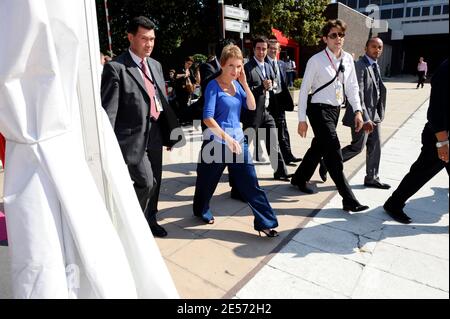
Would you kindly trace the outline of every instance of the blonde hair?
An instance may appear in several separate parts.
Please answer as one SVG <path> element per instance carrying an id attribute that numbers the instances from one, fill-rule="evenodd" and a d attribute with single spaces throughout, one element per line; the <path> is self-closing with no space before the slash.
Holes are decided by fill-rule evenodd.
<path id="1" fill-rule="evenodd" d="M 220 59 L 220 63 L 221 65 L 225 65 L 226 61 L 231 58 L 241 59 L 239 60 L 243 61 L 243 56 L 241 51 L 239 47 L 233 44 L 228 44 L 230 45 L 227 45 L 223 48 Z"/>

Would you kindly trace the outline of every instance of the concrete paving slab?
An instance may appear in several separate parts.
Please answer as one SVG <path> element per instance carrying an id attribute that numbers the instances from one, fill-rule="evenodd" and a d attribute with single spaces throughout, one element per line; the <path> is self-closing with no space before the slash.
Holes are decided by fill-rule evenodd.
<path id="1" fill-rule="evenodd" d="M 441 290 L 429 287 L 423 284 L 399 277 L 389 273 L 370 267 L 365 267 L 358 286 L 352 296 L 352 298 L 359 299 L 449 299 L 449 293 Z"/>
<path id="2" fill-rule="evenodd" d="M 424 232 L 423 229 L 417 229 L 413 226 L 400 225 L 398 223 L 390 225 L 386 225 L 380 232 L 369 233 L 364 235 L 375 240 L 381 241 L 400 247 L 444 259 L 449 259 L 449 244 L 448 227 L 440 227 L 442 233 L 438 234 L 436 232 Z M 427 226 L 431 228 L 435 226 Z"/>
<path id="3" fill-rule="evenodd" d="M 170 261 L 166 260 L 166 264 L 173 279 L 175 283 L 177 290 L 180 295 L 180 298 L 185 299 L 216 299 L 221 298 L 225 295 L 226 291 L 216 286 L 212 283 L 190 272 L 189 269 L 185 269 L 176 264 L 175 264 Z"/>
<path id="4" fill-rule="evenodd" d="M 233 250 L 225 247 L 207 239 L 203 239 L 194 241 L 167 258 L 167 259 L 176 264 L 181 265 L 192 273 L 205 280 L 226 291 L 230 290 L 233 286 L 243 278 L 246 274 L 257 266 L 266 255 L 258 256 L 251 258 L 239 258 Z M 209 294 L 205 290 L 204 295 L 205 299 Z M 239 232 L 234 230 L 227 230 L 227 232 Z M 215 233 L 211 230 L 209 238 Z M 220 231 L 222 237 L 223 231 Z"/>
<path id="5" fill-rule="evenodd" d="M 282 249 L 268 264 L 270 266 L 327 289 L 339 294 L 350 297 L 358 282 L 359 277 L 363 270 L 363 265 L 358 263 L 334 254 L 327 253 L 309 246 L 292 241 Z M 350 276 L 342 276 L 345 274 L 353 274 Z"/>
<path id="6" fill-rule="evenodd" d="M 346 297 L 307 281 L 269 266 L 267 266 L 260 271 L 254 278 L 244 289 L 240 290 L 236 297 L 242 299 L 345 299 Z"/>
<path id="7" fill-rule="evenodd" d="M 321 250 L 327 252 L 339 255 L 343 257 L 357 262 L 362 264 L 366 264 L 369 262 L 374 246 L 371 239 L 348 232 L 324 225 L 319 224 L 312 221 L 294 237 L 293 240 Z"/>
<path id="8" fill-rule="evenodd" d="M 443 259 L 402 248 L 388 243 L 380 242 L 377 245 L 372 258 L 368 266 L 376 268 L 400 277 L 412 280 L 430 287 L 449 292 L 449 259 Z"/>

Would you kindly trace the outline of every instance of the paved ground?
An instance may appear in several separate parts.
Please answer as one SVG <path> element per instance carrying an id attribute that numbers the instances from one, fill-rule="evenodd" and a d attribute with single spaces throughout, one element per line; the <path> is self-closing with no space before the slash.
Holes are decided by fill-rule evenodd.
<path id="1" fill-rule="evenodd" d="M 271 180 L 272 172 L 269 165 L 256 165 L 260 181 L 278 215 L 280 236 L 274 239 L 258 237 L 253 228 L 253 215 L 246 204 L 230 199 L 227 175 L 223 176 L 211 204 L 216 217 L 215 225 L 204 225 L 192 216 L 192 199 L 195 182 L 195 164 L 200 146 L 200 130 L 185 129 L 190 143 L 181 150 L 165 154 L 163 183 L 160 201 L 160 220 L 169 232 L 169 237 L 157 241 L 181 296 L 185 298 L 281 298 L 330 298 L 428 297 L 448 298 L 448 176 L 444 173 L 435 178 L 408 204 L 408 209 L 417 224 L 406 226 L 389 221 L 379 207 L 391 192 L 362 188 L 365 155 L 361 155 L 345 164 L 345 171 L 360 201 L 371 206 L 371 211 L 357 214 L 348 214 L 340 210 L 341 204 L 332 182 L 321 183 L 317 174 L 313 178 L 319 193 L 305 196 L 287 183 Z M 382 141 L 386 143 L 382 155 L 381 178 L 395 186 L 415 159 L 420 148 L 420 133 L 425 122 L 424 117 L 430 87 L 416 91 L 413 78 L 391 79 L 388 84 L 388 108 L 382 130 Z M 289 112 L 288 123 L 295 156 L 303 156 L 311 141 L 312 131 L 306 139 L 300 139 L 296 133 L 297 117 L 295 112 Z M 0 247 L 0 298 L 10 298 L 7 247 Z M 349 129 L 340 126 L 338 132 L 343 145 L 351 140 Z M 291 173 L 297 168 L 289 167 Z"/>

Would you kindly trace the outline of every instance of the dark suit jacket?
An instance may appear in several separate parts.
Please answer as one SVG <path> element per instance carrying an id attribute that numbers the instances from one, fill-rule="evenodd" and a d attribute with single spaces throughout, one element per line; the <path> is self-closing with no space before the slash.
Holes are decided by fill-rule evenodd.
<path id="1" fill-rule="evenodd" d="M 276 118 L 285 111 L 294 111 L 294 104 L 287 85 L 286 67 L 286 63 L 284 61 L 278 60 L 278 67 L 280 71 L 281 83 L 282 91 L 278 94 L 271 94 L 271 98 L 269 108 L 270 113 Z M 266 58 L 266 61 L 272 68 L 275 75 L 276 73 L 273 67 L 268 58 Z"/>
<path id="2" fill-rule="evenodd" d="M 245 128 L 250 127 L 258 128 L 261 123 L 262 116 L 265 110 L 265 96 L 263 82 L 265 79 L 263 75 L 262 71 L 253 57 L 243 66 L 245 71 L 249 87 L 253 94 L 255 98 L 256 104 L 256 110 L 252 111 L 247 109 L 243 109 L 241 113 L 241 120 Z M 275 77 L 274 73 L 272 69 L 269 64 L 264 62 L 266 74 L 268 79 L 274 81 Z"/>
<path id="3" fill-rule="evenodd" d="M 131 164 L 136 164 L 142 159 L 148 146 L 153 141 L 149 133 L 152 123 L 149 116 L 150 112 L 150 98 L 145 87 L 144 81 L 128 50 L 113 61 L 105 64 L 102 75 L 101 88 L 102 105 L 107 113 L 116 135 L 126 163 Z M 159 96 L 164 110 L 158 118 L 162 136 L 162 144 L 171 147 L 184 145 L 185 141 L 182 131 L 178 125 L 177 118 L 167 100 L 165 85 L 161 64 L 152 58 L 147 58 L 148 64 L 152 77 L 156 83 L 157 92 Z"/>
<path id="4" fill-rule="evenodd" d="M 380 98 L 378 99 L 377 93 L 376 80 L 373 68 L 365 55 L 355 63 L 355 69 L 359 86 L 359 90 L 362 108 L 363 110 L 363 117 L 364 121 L 370 120 L 376 123 L 379 123 L 383 121 L 385 113 L 386 99 L 387 91 L 383 82 L 381 80 L 380 91 Z M 354 116 L 352 107 L 348 106 L 343 118 L 343 125 L 352 127 L 354 124 Z"/>

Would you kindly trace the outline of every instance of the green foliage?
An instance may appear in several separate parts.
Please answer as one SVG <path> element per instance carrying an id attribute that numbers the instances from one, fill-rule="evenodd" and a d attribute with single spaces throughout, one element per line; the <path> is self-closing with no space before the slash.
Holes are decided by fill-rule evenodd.
<path id="1" fill-rule="evenodd" d="M 126 32 L 126 27 L 129 20 L 136 16 L 142 15 L 150 18 L 157 26 L 156 32 L 157 40 L 155 49 L 159 50 L 164 54 L 170 54 L 175 48 L 179 47 L 184 38 L 191 36 L 195 36 L 202 33 L 202 29 L 199 23 L 201 16 L 203 4 L 200 0 L 179 0 L 175 1 L 157 0 L 142 0 L 138 1 L 124 0 L 114 0 L 108 2 L 108 6 L 114 54 L 117 54 L 125 50 L 129 45 Z M 96 0 L 97 13 L 100 36 L 100 43 L 102 51 L 106 52 L 108 47 L 108 39 L 106 29 L 106 20 L 103 0 Z"/>
<path id="2" fill-rule="evenodd" d="M 295 78 L 293 85 L 295 89 L 300 89 L 302 81 L 302 78 L 297 78 L 296 80 Z"/>
<path id="3" fill-rule="evenodd" d="M 320 32 L 325 22 L 325 18 L 323 17 L 323 13 L 330 1 L 328 0 L 235 0 L 230 3 L 236 5 L 242 3 L 243 7 L 250 10 L 250 21 L 252 34 L 270 35 L 273 27 L 283 32 L 287 36 L 297 41 L 302 45 L 311 46 L 318 44 Z"/>
<path id="4" fill-rule="evenodd" d="M 142 0 L 138 1 L 124 0 L 110 0 L 108 4 L 113 47 L 113 53 L 118 54 L 126 49 L 129 45 L 126 32 L 126 25 L 133 16 L 143 15 L 148 17 L 154 21 L 157 27 L 156 34 L 157 38 L 155 50 L 164 55 L 169 55 L 187 39 L 199 39 L 206 42 L 214 42 L 218 39 L 217 28 L 218 21 L 217 16 L 217 0 Z M 251 35 L 271 35 L 271 28 L 277 28 L 287 36 L 297 40 L 302 45 L 314 45 L 318 43 L 320 31 L 324 23 L 323 12 L 330 0 L 226 0 L 227 4 L 238 6 L 241 2 L 244 8 L 250 10 Z M 96 0 L 101 50 L 107 53 L 108 45 L 104 0 Z"/>
<path id="5" fill-rule="evenodd" d="M 202 63 L 206 62 L 207 58 L 208 57 L 202 54 L 196 54 L 194 55 L 193 56 L 194 62 L 197 63 Z"/>

